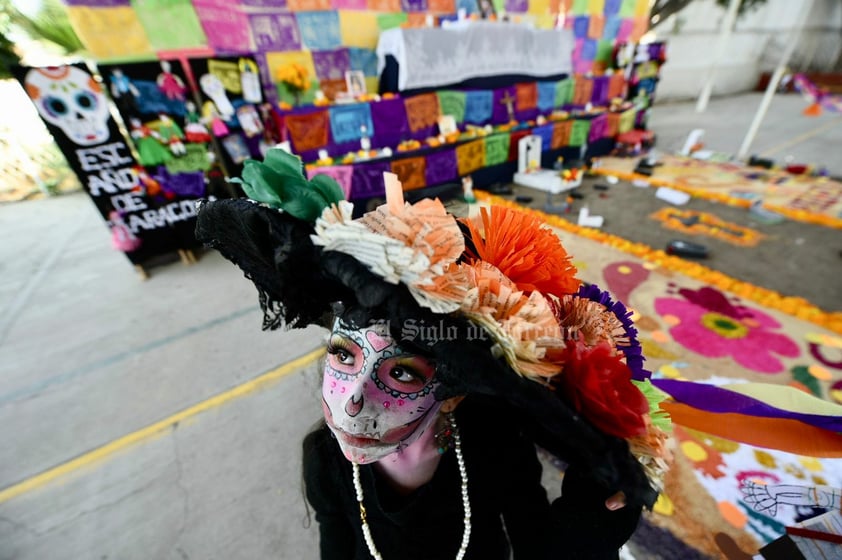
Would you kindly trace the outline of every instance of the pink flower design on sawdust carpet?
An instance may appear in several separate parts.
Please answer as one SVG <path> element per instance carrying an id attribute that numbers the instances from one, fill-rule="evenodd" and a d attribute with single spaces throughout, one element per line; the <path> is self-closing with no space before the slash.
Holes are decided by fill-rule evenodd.
<path id="1" fill-rule="evenodd" d="M 656 298 L 655 309 L 662 317 L 671 316 L 673 324 L 669 331 L 674 340 L 694 352 L 712 358 L 730 356 L 741 366 L 754 371 L 771 374 L 783 372 L 785 367 L 776 355 L 794 358 L 800 355 L 799 347 L 791 338 L 773 330 L 781 328 L 781 324 L 772 317 L 758 310 L 730 303 L 724 294 L 711 287 L 703 287 L 698 290 L 680 289 L 677 293 L 684 298 Z"/>

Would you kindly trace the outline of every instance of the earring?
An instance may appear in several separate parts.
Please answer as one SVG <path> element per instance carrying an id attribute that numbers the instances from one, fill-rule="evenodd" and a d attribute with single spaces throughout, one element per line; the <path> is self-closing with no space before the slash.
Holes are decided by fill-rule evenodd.
<path id="1" fill-rule="evenodd" d="M 452 411 L 444 413 L 444 425 L 434 436 L 437 451 L 440 455 L 445 453 L 453 446 L 453 427 L 455 424 L 455 419 Z"/>

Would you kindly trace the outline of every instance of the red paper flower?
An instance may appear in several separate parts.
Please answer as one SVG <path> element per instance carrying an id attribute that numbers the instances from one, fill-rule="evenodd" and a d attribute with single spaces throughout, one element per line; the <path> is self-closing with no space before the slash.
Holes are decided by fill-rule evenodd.
<path id="1" fill-rule="evenodd" d="M 587 347 L 582 341 L 569 341 L 563 355 L 564 366 L 562 372 L 553 380 L 559 389 L 568 399 L 575 409 L 600 430 L 608 434 L 623 438 L 629 438 L 645 434 L 646 429 L 645 417 L 649 410 L 649 405 L 644 395 L 631 382 L 631 371 L 628 367 L 607 343 L 601 343 L 593 347 Z"/>

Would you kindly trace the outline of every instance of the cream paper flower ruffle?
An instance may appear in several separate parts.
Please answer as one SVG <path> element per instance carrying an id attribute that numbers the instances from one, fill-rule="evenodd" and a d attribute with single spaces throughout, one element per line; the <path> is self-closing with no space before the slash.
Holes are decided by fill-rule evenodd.
<path id="1" fill-rule="evenodd" d="M 465 273 L 455 263 L 464 251 L 464 238 L 455 220 L 438 200 L 425 199 L 413 205 L 403 202 L 399 205 L 394 204 L 392 200 L 357 220 L 352 220 L 353 205 L 346 201 L 325 209 L 315 225 L 314 244 L 322 246 L 325 251 L 338 251 L 350 255 L 367 266 L 371 272 L 394 284 L 404 283 L 418 304 L 437 313 L 448 313 L 457 310 L 468 289 Z"/>
<path id="2" fill-rule="evenodd" d="M 460 265 L 467 274 L 471 287 L 461 305 L 461 312 L 483 328 L 494 338 L 501 353 L 513 369 L 522 375 L 538 380 L 559 373 L 560 365 L 553 360 L 553 351 L 565 348 L 561 332 L 552 310 L 543 295 L 533 291 L 529 296 L 517 289 L 516 285 L 494 266 L 483 261 L 478 261 L 472 265 Z"/>

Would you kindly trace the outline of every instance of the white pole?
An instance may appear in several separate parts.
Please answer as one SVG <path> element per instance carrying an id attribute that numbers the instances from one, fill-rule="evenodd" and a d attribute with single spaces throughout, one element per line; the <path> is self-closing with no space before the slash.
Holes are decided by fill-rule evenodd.
<path id="1" fill-rule="evenodd" d="M 789 60 L 797 45 L 800 35 L 801 30 L 805 27 L 805 23 L 812 8 L 813 2 L 809 0 L 803 10 L 798 26 L 794 28 L 790 35 L 790 41 L 785 50 L 779 64 L 775 70 L 766 89 L 764 96 L 739 150 L 737 154 L 737 159 L 744 159 L 747 155 L 769 107 L 779 84 L 785 72 Z"/>
<path id="2" fill-rule="evenodd" d="M 734 26 L 739 8 L 742 0 L 730 0 L 729 6 L 722 24 L 715 53 L 699 98 L 697 102 L 696 111 L 701 113 L 705 111 L 711 95 L 715 78 L 716 70 L 726 50 L 728 42 Z"/>

